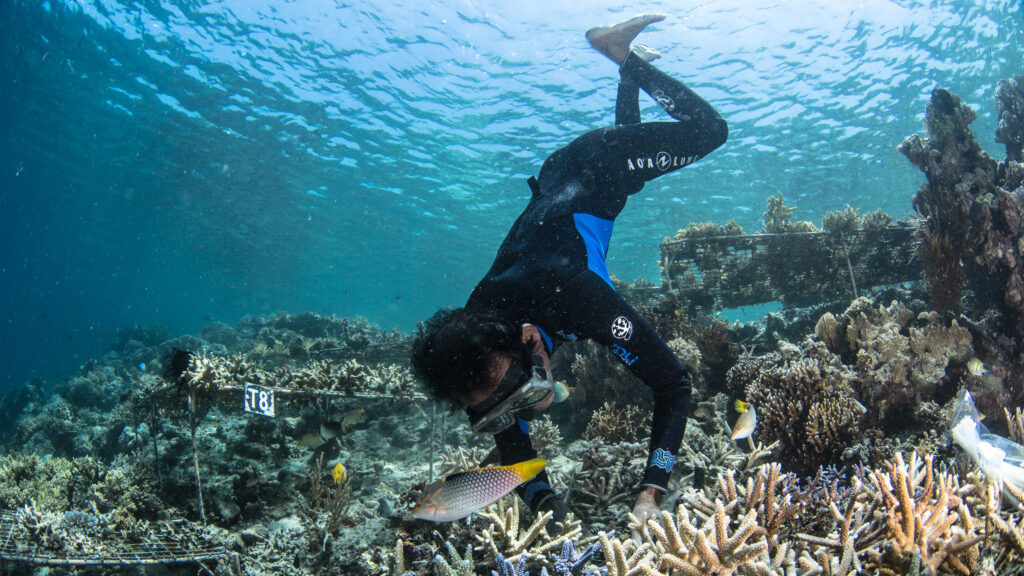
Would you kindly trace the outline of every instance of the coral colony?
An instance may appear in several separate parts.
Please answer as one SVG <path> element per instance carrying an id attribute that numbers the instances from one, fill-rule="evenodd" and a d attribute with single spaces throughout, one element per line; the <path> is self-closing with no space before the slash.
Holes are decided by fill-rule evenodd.
<path id="1" fill-rule="evenodd" d="M 410 511 L 442 477 L 479 466 L 491 447 L 459 417 L 428 403 L 408 370 L 409 336 L 356 320 L 307 314 L 248 318 L 233 327 L 213 322 L 195 336 L 174 336 L 159 329 L 125 329 L 111 352 L 84 365 L 77 376 L 51 386 L 32 381 L 3 398 L 0 437 L 6 448 L 0 463 L 0 572 L 41 573 L 46 565 L 104 574 L 113 566 L 159 564 L 179 574 L 534 575 L 732 574 L 787 575 L 1020 574 L 1024 559 L 1024 495 L 1012 457 L 991 466 L 991 446 L 1019 450 L 1024 437 L 1024 163 L 1024 78 L 1016 77 L 996 88 L 997 141 L 1005 145 L 1008 158 L 1000 162 L 980 150 L 969 127 L 977 115 L 950 92 L 935 90 L 927 109 L 927 135 L 908 137 L 898 149 L 927 179 L 913 197 L 916 217 L 899 223 L 879 211 L 862 215 L 851 208 L 827 214 L 821 226 L 795 221 L 781 194 L 769 199 L 761 233 L 747 236 L 737 224 L 692 223 L 662 244 L 663 284 L 615 284 L 641 310 L 695 375 L 693 415 L 660 516 L 643 522 L 629 514 L 644 459 L 652 404 L 647 393 L 607 351 L 589 343 L 573 343 L 553 367 L 567 402 L 531 425 L 552 481 L 574 513 L 554 527 L 549 513 L 533 516 L 513 493 L 460 521 L 436 524 L 412 518 Z M 780 310 L 753 324 L 728 323 L 713 317 L 716 309 L 768 300 L 782 302 Z M 981 447 L 967 455 L 948 438 L 964 398 L 974 399 L 967 425 Z M 731 441 L 739 410 L 749 414 Z"/>

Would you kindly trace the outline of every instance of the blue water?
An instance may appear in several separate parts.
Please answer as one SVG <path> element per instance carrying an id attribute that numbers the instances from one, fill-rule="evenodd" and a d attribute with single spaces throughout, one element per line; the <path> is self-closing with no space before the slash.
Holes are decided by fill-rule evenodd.
<path id="1" fill-rule="evenodd" d="M 0 0 L 0 365 L 0 390 L 32 377 L 55 378 L 107 349 L 120 327 L 161 324 L 176 332 L 194 332 L 210 319 L 234 322 L 245 314 L 312 311 L 370 318 L 375 323 L 409 330 L 440 305 L 462 303 L 529 195 L 523 179 L 537 172 L 546 155 L 587 129 L 611 123 L 617 70 L 582 39 L 585 28 L 630 16 L 610 0 L 562 1 L 355 2 L 246 0 L 212 2 Z M 803 219 L 818 221 L 825 212 L 846 206 L 906 216 L 922 176 L 894 149 L 905 136 L 920 131 L 930 90 L 943 86 L 960 95 L 980 113 L 974 128 L 983 147 L 999 159 L 1006 154 L 994 141 L 993 92 L 996 81 L 1022 72 L 1022 3 L 998 1 L 755 2 L 746 0 L 704 2 L 650 2 L 644 8 L 673 15 L 644 34 L 643 41 L 666 54 L 659 64 L 710 99 L 730 122 L 731 141 L 704 161 L 652 184 L 629 204 L 616 225 L 608 267 L 617 277 L 657 279 L 659 240 L 692 221 L 735 219 L 749 231 L 758 231 L 766 198 L 781 191 Z"/>

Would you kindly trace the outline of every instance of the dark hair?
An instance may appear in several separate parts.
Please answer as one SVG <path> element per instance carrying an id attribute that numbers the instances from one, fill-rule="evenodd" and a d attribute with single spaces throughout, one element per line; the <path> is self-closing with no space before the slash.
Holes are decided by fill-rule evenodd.
<path id="1" fill-rule="evenodd" d="M 493 315 L 468 311 L 464 308 L 447 308 L 439 310 L 424 323 L 420 325 L 413 343 L 411 360 L 413 373 L 425 384 L 429 395 L 436 400 L 446 400 L 450 402 L 453 410 L 461 405 L 461 398 L 488 382 L 495 352 L 520 354 L 523 349 L 521 329 L 517 324 Z"/>

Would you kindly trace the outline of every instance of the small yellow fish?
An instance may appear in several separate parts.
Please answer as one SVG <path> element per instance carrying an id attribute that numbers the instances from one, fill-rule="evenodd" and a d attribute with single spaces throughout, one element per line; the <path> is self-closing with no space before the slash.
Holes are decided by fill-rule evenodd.
<path id="1" fill-rule="evenodd" d="M 556 381 L 554 384 L 553 403 L 559 403 L 567 399 L 570 393 L 568 386 L 564 382 L 560 381 Z"/>
<path id="2" fill-rule="evenodd" d="M 755 406 L 745 403 L 746 409 L 740 415 L 735 424 L 730 437 L 733 440 L 737 440 L 750 437 L 756 427 L 757 422 Z"/>
<path id="3" fill-rule="evenodd" d="M 966 365 L 968 372 L 972 375 L 976 377 L 980 377 L 988 372 L 983 362 L 979 358 L 974 357 L 969 360 Z"/>
<path id="4" fill-rule="evenodd" d="M 346 478 L 346 472 L 343 464 L 339 462 L 333 468 L 331 473 L 334 482 L 338 484 L 342 483 Z"/>
<path id="5" fill-rule="evenodd" d="M 511 465 L 476 468 L 449 475 L 425 488 L 423 497 L 412 511 L 412 517 L 437 522 L 447 522 L 467 517 L 472 513 L 493 503 L 512 491 L 518 486 L 536 476 L 546 466 L 546 460 L 536 458 Z"/>
<path id="6" fill-rule="evenodd" d="M 750 408 L 750 403 L 744 401 L 739 399 L 736 399 L 734 405 L 735 410 L 740 413 L 744 413 Z"/>
<path id="7" fill-rule="evenodd" d="M 365 410 L 363 407 L 359 407 L 346 413 L 342 419 L 341 426 L 342 431 L 347 433 L 347 427 L 356 424 L 362 420 Z"/>

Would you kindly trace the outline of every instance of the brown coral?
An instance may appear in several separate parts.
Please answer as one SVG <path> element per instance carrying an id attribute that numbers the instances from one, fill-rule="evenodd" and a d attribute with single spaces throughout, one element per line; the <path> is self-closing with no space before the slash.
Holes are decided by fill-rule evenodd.
<path id="1" fill-rule="evenodd" d="M 860 441 L 862 432 L 859 424 L 864 416 L 864 409 L 857 400 L 851 385 L 858 377 L 821 343 L 808 338 L 801 348 L 790 347 L 763 357 L 761 365 L 747 386 L 747 398 L 758 410 L 758 424 L 755 437 L 765 443 L 780 442 L 777 455 L 797 471 L 811 474 L 820 466 L 840 463 L 843 451 Z"/>

